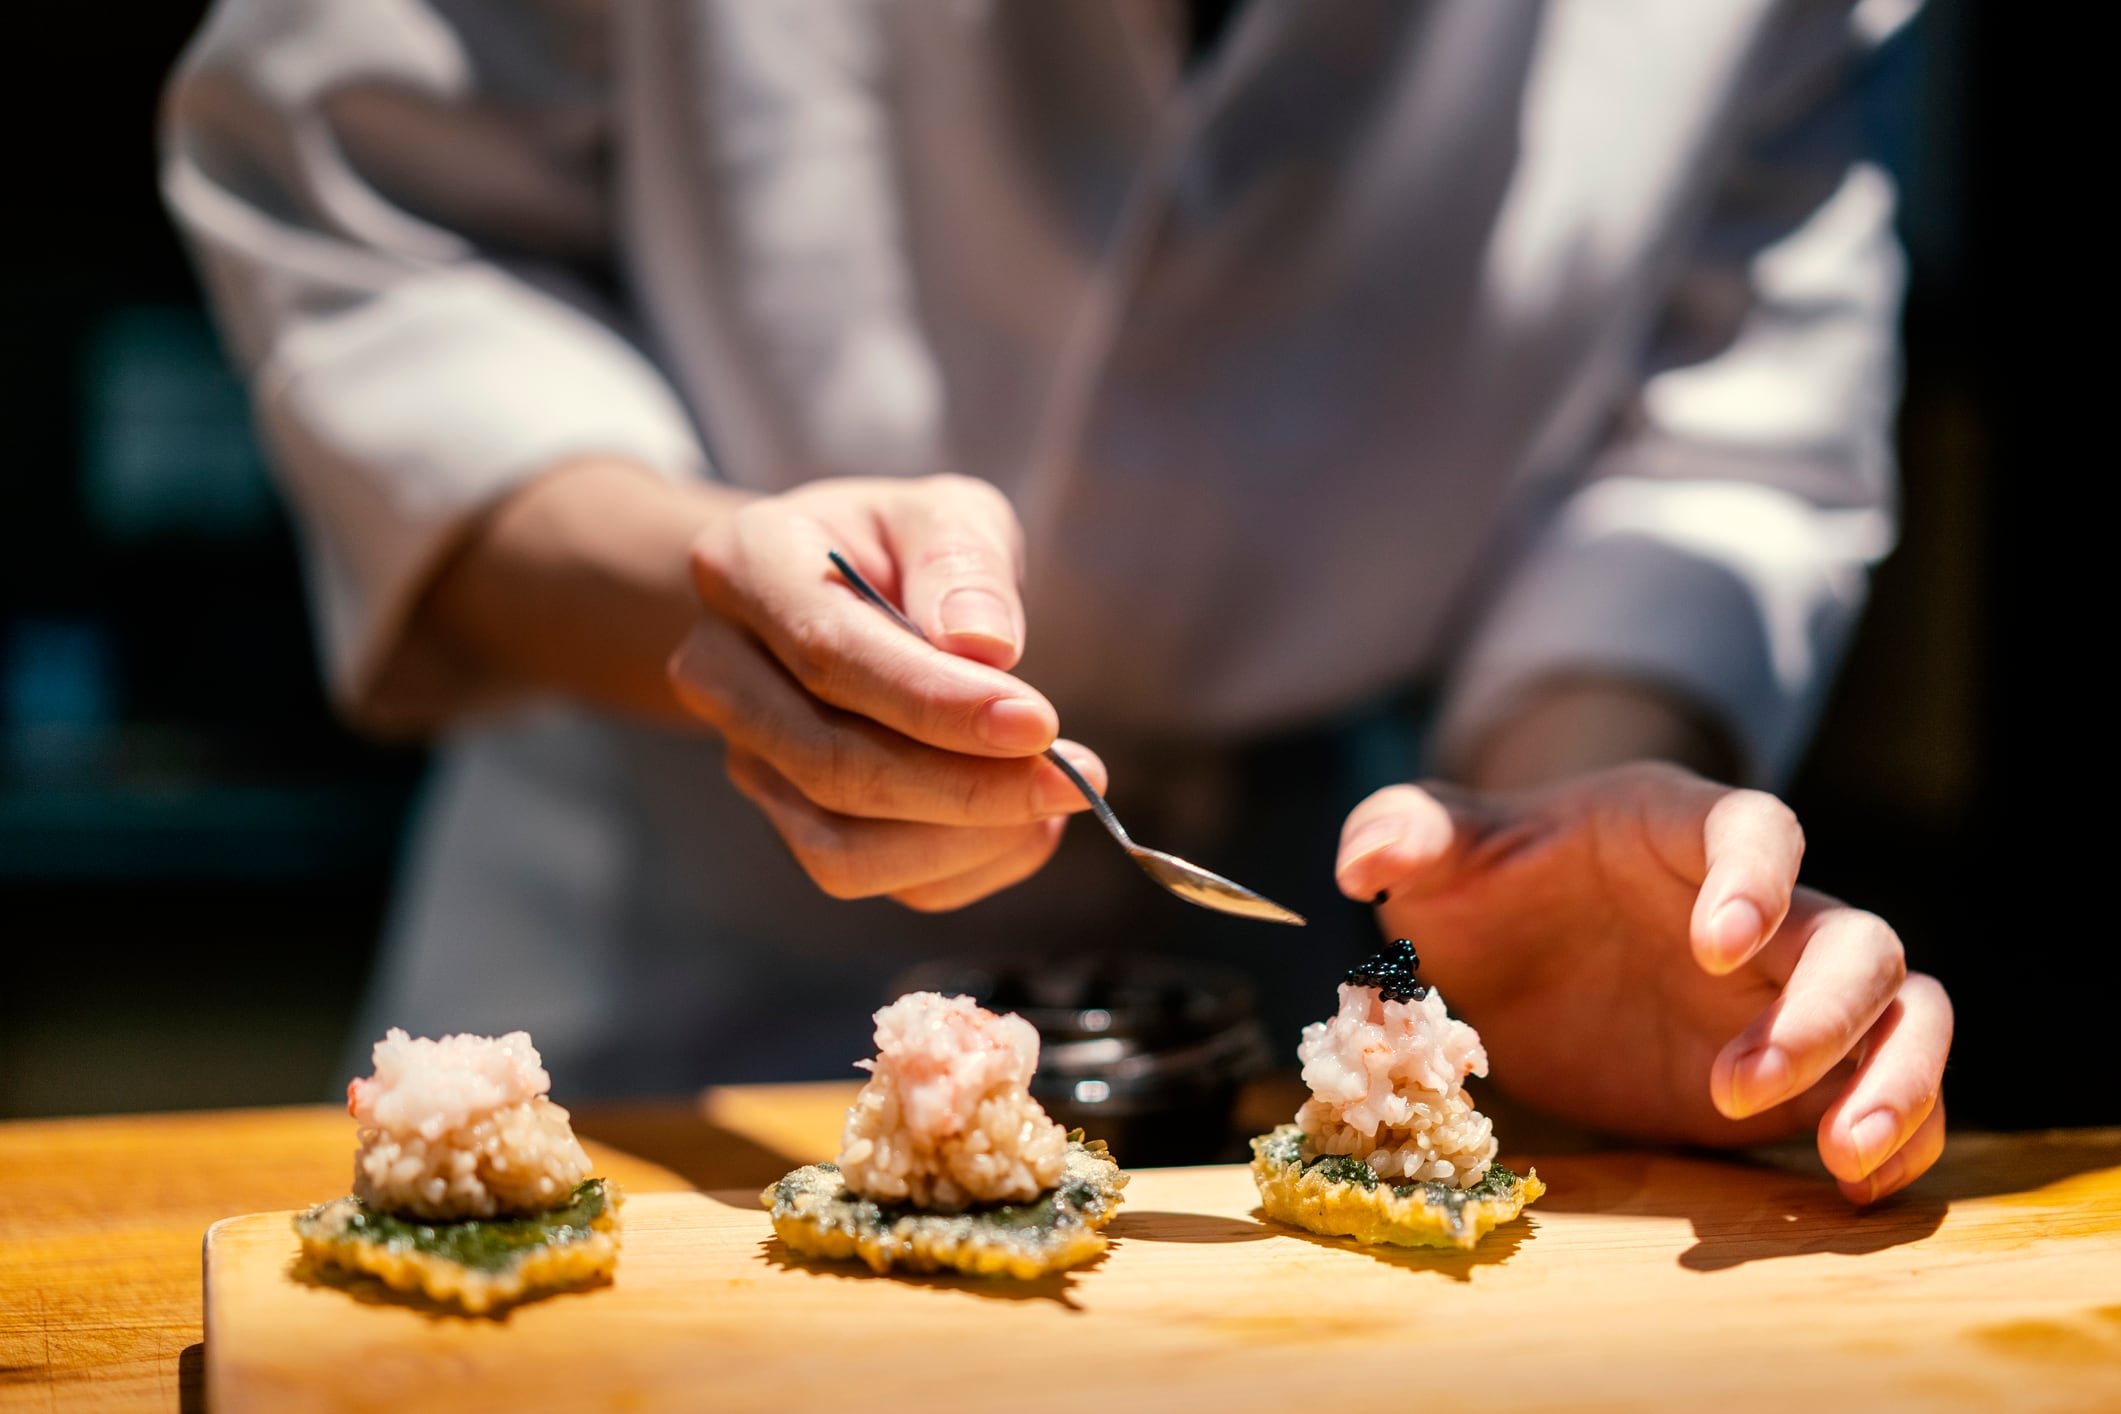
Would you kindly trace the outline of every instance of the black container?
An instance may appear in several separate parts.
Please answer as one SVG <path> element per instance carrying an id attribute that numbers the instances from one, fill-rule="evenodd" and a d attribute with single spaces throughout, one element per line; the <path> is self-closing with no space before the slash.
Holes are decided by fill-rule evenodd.
<path id="1" fill-rule="evenodd" d="M 1030 1091 L 1057 1122 L 1107 1142 L 1122 1164 L 1130 1167 L 1215 1162 L 1239 1156 L 1243 1140 L 1231 1128 L 1241 1086 L 1264 1069 L 1269 1054 L 1250 980 L 1228 969 L 1152 956 L 1114 956 L 1039 963 L 1017 959 L 960 959 L 925 964 L 896 979 L 894 996 L 917 990 L 969 996 L 991 1010 L 1017 1013 L 1032 1023 L 1041 1035 L 1041 1058 Z"/>

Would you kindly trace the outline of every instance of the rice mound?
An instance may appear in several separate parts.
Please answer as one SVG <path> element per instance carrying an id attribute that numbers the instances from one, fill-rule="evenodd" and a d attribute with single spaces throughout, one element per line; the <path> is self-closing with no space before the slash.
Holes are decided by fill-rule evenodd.
<path id="1" fill-rule="evenodd" d="M 1294 1117 L 1308 1157 L 1343 1155 L 1362 1159 L 1380 1178 L 1414 1182 L 1439 1181 L 1461 1189 L 1477 1183 L 1495 1159 L 1497 1146 L 1490 1121 L 1475 1110 L 1462 1088 L 1467 1075 L 1487 1075 L 1487 1058 L 1474 1028 L 1449 1016 L 1442 998 L 1433 988 L 1408 1001 L 1387 999 L 1375 988 L 1343 982 L 1337 1014 L 1305 1028 L 1298 1049 L 1303 1079 L 1313 1092 Z"/>
<path id="2" fill-rule="evenodd" d="M 980 1203 L 1030 1201 L 1060 1180 L 1067 1160 L 1067 1134 L 1027 1092 L 1040 1050 L 1036 1030 L 1021 1017 L 988 1012 L 968 997 L 924 992 L 908 994 L 875 1013 L 876 1059 L 857 1063 L 872 1074 L 848 1112 L 836 1165 L 848 1190 L 877 1203 L 904 1203 L 928 1212 L 955 1213 Z"/>
<path id="3" fill-rule="evenodd" d="M 545 1097 L 551 1082 L 527 1033 L 518 1031 L 496 1038 L 462 1035 L 415 1039 L 395 1027 L 373 1048 L 375 1074 L 349 1085 L 349 1111 L 360 1124 L 353 1185 L 354 1195 L 378 1211 L 437 1221 L 533 1214 L 562 1205 L 590 1172 L 590 1161 L 572 1132 L 568 1112 Z"/>

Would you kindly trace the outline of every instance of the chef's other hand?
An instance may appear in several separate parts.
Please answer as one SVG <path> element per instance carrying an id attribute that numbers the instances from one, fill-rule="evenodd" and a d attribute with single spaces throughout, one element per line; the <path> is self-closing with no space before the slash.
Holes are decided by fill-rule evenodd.
<path id="1" fill-rule="evenodd" d="M 1498 1084 L 1538 1106 L 1620 1133 L 1713 1146 L 1764 1142 L 1816 1124 L 1819 1154 L 1849 1200 L 1865 1204 L 1907 1185 L 1939 1157 L 1946 1129 L 1939 1089 L 1954 1024 L 1949 999 L 1934 978 L 1907 972 L 1900 939 L 1883 920 L 1796 884 L 1804 838 L 1792 812 L 1772 795 L 1718 785 L 1674 766 L 1637 764 L 1591 773 L 1523 793 L 1483 794 L 1435 784 L 1387 787 L 1357 806 L 1344 827 L 1336 877 L 1350 898 L 1376 899 L 1385 934 L 1415 939 L 1425 975 L 1482 1035 Z"/>
<path id="2" fill-rule="evenodd" d="M 711 524 L 691 545 L 692 579 L 705 611 L 668 664 L 678 700 L 725 737 L 729 778 L 766 814 L 806 872 L 826 893 L 843 898 L 888 896 L 921 911 L 961 907 L 1031 876 L 1052 856 L 1068 813 L 1087 808 L 1081 796 L 1040 753 L 1055 744 L 1058 716 L 1046 698 L 1009 673 L 1023 651 L 1024 617 L 1018 593 L 1022 535 L 1007 499 L 985 482 L 953 475 L 919 479 L 829 479 L 746 504 Z M 856 594 L 827 559 L 835 548 L 931 637 L 924 643 Z M 1071 742 L 1060 750 L 1100 788 L 1107 778 L 1097 757 Z"/>

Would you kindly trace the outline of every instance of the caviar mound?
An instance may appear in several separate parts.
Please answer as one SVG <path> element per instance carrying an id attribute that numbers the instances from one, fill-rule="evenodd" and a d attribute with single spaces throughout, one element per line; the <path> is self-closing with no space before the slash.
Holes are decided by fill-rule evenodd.
<path id="1" fill-rule="evenodd" d="M 1080 1130 L 1069 1135 L 1059 1182 L 1030 1201 L 991 1203 L 949 1214 L 863 1198 L 848 1188 L 838 1166 L 827 1162 L 798 1168 L 761 1192 L 760 1202 L 771 1214 L 775 1232 L 793 1253 L 835 1259 L 858 1258 L 879 1274 L 896 1269 L 913 1272 L 957 1271 L 976 1276 L 1002 1276 L 1027 1280 L 1076 1266 L 1103 1252 L 1109 1243 L 1101 1230 L 1118 1213 L 1127 1179 L 1100 1140 L 1084 1143 Z"/>
<path id="2" fill-rule="evenodd" d="M 1491 1122 L 1475 1108 L 1464 1087 L 1468 1077 L 1488 1074 L 1488 1059 L 1475 1028 L 1451 1014 L 1440 992 L 1418 979 L 1419 955 L 1403 938 L 1351 970 L 1340 986 L 1334 1015 L 1304 1028 L 1297 1050 L 1308 1095 L 1291 1121 L 1254 1140 L 1250 1169 L 1268 1216 L 1323 1235 L 1352 1237 L 1367 1243 L 1470 1248 L 1498 1224 L 1512 1220 L 1545 1190 L 1535 1172 L 1520 1176 L 1494 1164 L 1498 1146 Z"/>
<path id="3" fill-rule="evenodd" d="M 1418 980 L 1419 955 L 1410 940 L 1399 939 L 1350 970 L 1343 981 L 1349 985 L 1376 989 L 1382 1000 L 1404 1003 L 1421 1000 L 1430 989 Z"/>

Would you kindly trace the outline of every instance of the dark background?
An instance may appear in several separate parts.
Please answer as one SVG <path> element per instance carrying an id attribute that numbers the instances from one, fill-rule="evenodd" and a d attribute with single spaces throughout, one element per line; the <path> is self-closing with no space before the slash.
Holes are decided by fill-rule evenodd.
<path id="1" fill-rule="evenodd" d="M 46 7 L 33 23 L 54 67 L 10 93 L 15 170 L 0 283 L 0 1116 L 301 1101 L 328 1094 L 390 886 L 398 824 L 419 783 L 419 756 L 359 743 L 335 726 L 319 692 L 288 530 L 246 433 L 241 391 L 219 358 L 190 273 L 156 197 L 152 128 L 158 86 L 203 7 L 172 4 Z M 1962 1027 L 1947 1091 L 1956 1121 L 2005 1126 L 2121 1120 L 2098 1041 L 2108 1028 L 2101 982 L 2112 926 L 2098 896 L 2105 830 L 2095 809 L 2074 805 L 2098 767 L 2088 667 L 2110 639 L 2063 584 L 2098 553 L 2076 485 L 2093 467 L 2053 409 L 2075 404 L 2056 353 L 2071 307 L 2047 294 L 2068 251 L 2032 213 L 2053 209 L 2015 134 L 2028 89 L 1994 3 L 1941 0 L 1883 56 L 1873 119 L 1904 188 L 1913 278 L 1907 317 L 1908 385 L 1901 426 L 1906 522 L 1811 756 L 1790 792 L 1811 837 L 1808 880 L 1884 913 L 1954 994 Z M 65 78 L 64 97 L 37 96 L 50 76 Z"/>

